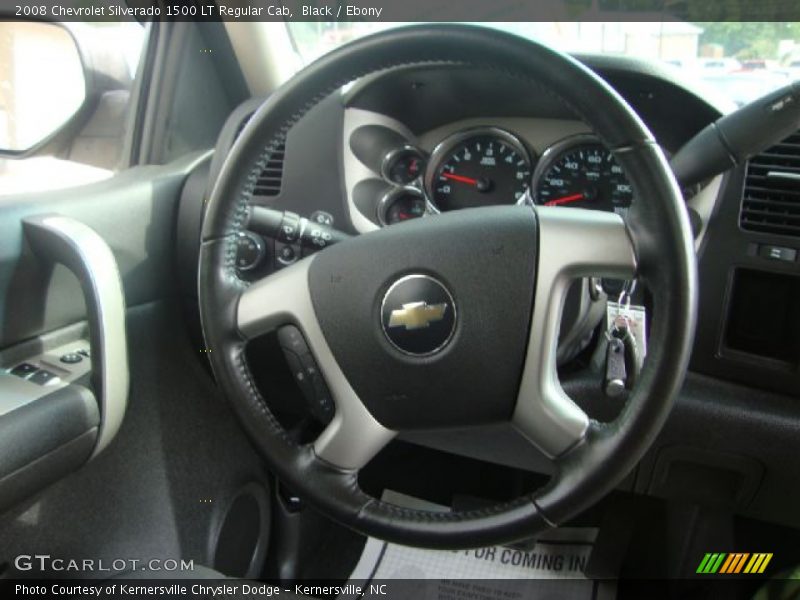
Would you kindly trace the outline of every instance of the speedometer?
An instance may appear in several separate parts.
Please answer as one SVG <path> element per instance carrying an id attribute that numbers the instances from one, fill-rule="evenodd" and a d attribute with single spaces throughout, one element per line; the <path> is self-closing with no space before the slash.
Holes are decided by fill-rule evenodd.
<path id="1" fill-rule="evenodd" d="M 522 203 L 527 199 L 531 170 L 529 153 L 519 139 L 507 131 L 496 128 L 476 128 L 457 133 L 445 140 L 434 149 L 426 175 L 425 182 L 429 200 L 435 210 L 444 211 L 482 206 Z"/>
<path id="2" fill-rule="evenodd" d="M 633 198 L 633 193 L 630 182 L 609 149 L 593 136 L 576 136 L 554 145 L 545 152 L 534 174 L 533 183 L 534 200 L 536 204 L 548 206 L 567 206 L 612 211 L 623 214 L 627 211 Z"/>

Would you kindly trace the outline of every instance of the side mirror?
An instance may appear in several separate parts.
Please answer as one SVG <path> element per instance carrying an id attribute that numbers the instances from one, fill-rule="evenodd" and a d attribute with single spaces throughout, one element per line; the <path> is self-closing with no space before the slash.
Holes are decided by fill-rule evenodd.
<path id="1" fill-rule="evenodd" d="M 87 84 L 82 56 L 75 38 L 65 27 L 50 22 L 20 21 L 0 21 L 0 154 L 11 157 L 24 155 L 50 140 L 71 121 L 83 106 L 87 98 Z"/>

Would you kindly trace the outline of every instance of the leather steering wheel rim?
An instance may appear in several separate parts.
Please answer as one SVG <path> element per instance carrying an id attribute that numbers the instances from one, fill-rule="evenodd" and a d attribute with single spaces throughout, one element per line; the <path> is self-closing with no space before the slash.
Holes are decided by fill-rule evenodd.
<path id="1" fill-rule="evenodd" d="M 661 430 L 686 372 L 695 325 L 696 272 L 693 242 L 682 196 L 660 148 L 644 124 L 622 98 L 601 79 L 572 58 L 521 38 L 487 29 L 458 25 L 430 25 L 401 28 L 355 41 L 319 59 L 277 90 L 252 117 L 227 157 L 206 207 L 199 266 L 199 295 L 202 326 L 215 376 L 242 424 L 274 473 L 322 513 L 364 534 L 404 544 L 440 548 L 467 548 L 520 540 L 568 520 L 606 495 L 630 472 Z M 292 280 L 306 286 L 325 263 L 315 256 L 329 256 L 363 238 L 378 244 L 382 231 L 339 244 L 249 287 L 236 275 L 236 235 L 243 230 L 256 176 L 294 123 L 320 101 L 350 81 L 388 68 L 445 62 L 498 71 L 556 95 L 596 132 L 612 151 L 633 185 L 636 200 L 624 222 L 617 216 L 565 208 L 497 213 L 504 220 L 526 213 L 539 261 L 535 269 L 537 289 L 529 339 L 536 339 L 537 310 L 557 310 L 562 299 L 541 288 L 552 277 L 553 287 L 566 277 L 582 277 L 596 267 L 611 275 L 634 275 L 654 293 L 648 355 L 631 396 L 617 419 L 607 424 L 550 414 L 544 401 L 536 397 L 514 407 L 514 419 L 529 406 L 538 419 L 550 418 L 574 433 L 567 446 L 545 439 L 533 440 L 537 446 L 549 448 L 557 470 L 549 484 L 532 495 L 482 510 L 438 513 L 401 508 L 369 496 L 358 487 L 358 460 L 331 460 L 343 443 L 354 443 L 351 429 L 331 432 L 325 443 L 298 445 L 285 432 L 254 384 L 243 350 L 249 338 L 281 323 L 296 322 L 300 304 L 312 315 L 322 307 L 307 291 L 287 299 L 283 285 Z M 553 232 L 576 241 L 572 258 L 554 273 L 545 259 L 560 260 L 552 248 Z M 449 221 L 443 215 L 426 221 L 471 227 L 467 214 Z M 270 315 L 243 326 L 243 311 L 269 310 Z M 543 359 L 544 371 L 536 371 L 538 379 L 557 380 L 554 364 Z M 361 406 L 358 413 L 348 405 L 378 433 L 387 431 Z M 364 453 L 369 457 L 392 437 L 386 434 Z M 536 351 L 526 348 L 524 381 Z M 524 422 L 535 434 L 545 426 L 528 418 Z M 346 415 L 344 399 L 336 398 L 337 411 Z M 400 236 L 404 226 L 393 227 L 392 237 Z M 622 258 L 597 257 L 602 251 Z M 331 354 L 322 334 L 323 353 Z"/>

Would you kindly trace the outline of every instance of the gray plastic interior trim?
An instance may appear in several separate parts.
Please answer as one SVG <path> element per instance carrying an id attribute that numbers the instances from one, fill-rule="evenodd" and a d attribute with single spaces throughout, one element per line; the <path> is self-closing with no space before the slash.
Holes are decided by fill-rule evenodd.
<path id="1" fill-rule="evenodd" d="M 68 384 L 59 378 L 50 382 L 46 385 L 39 385 L 17 376 L 12 375 L 5 373 L 0 373 L 0 416 L 7 414 L 19 408 L 44 396 L 55 390 Z"/>
<path id="2" fill-rule="evenodd" d="M 84 320 L 31 338 L 4 349 L 0 350 L 0 365 L 4 368 L 10 368 L 33 357 L 46 353 L 56 353 L 60 347 L 77 342 L 80 347 L 83 343 L 85 348 L 89 349 L 88 337 L 89 333 L 88 325 Z"/>
<path id="3" fill-rule="evenodd" d="M 634 248 L 622 218 L 614 213 L 565 207 L 537 207 L 539 227 L 539 250 L 537 278 L 529 340 L 520 389 L 512 421 L 515 427 L 549 458 L 558 456 L 579 442 L 584 436 L 589 424 L 588 416 L 563 392 L 556 370 L 556 356 L 561 313 L 569 284 L 578 277 L 599 276 L 630 280 L 636 273 L 637 263 Z"/>
<path id="4" fill-rule="evenodd" d="M 415 138 L 411 131 L 404 125 L 396 120 L 381 114 L 357 108 L 348 108 L 344 110 L 343 129 L 343 172 L 349 216 L 354 227 L 359 233 L 364 233 L 378 229 L 378 225 L 361 213 L 354 203 L 353 192 L 356 186 L 362 181 L 370 179 L 383 179 L 381 174 L 373 171 L 365 165 L 355 156 L 350 147 L 350 139 L 354 131 L 364 125 L 380 125 L 398 133 L 411 143 Z M 391 185 L 386 181 L 387 186 Z"/>
<path id="5" fill-rule="evenodd" d="M 687 201 L 687 205 L 695 210 L 700 218 L 701 222 L 701 229 L 695 238 L 695 249 L 699 252 L 706 235 L 714 210 L 720 199 L 720 193 L 723 179 L 723 175 L 717 175 L 693 197 Z"/>
<path id="6" fill-rule="evenodd" d="M 112 251 L 100 235 L 86 225 L 74 219 L 55 214 L 27 217 L 23 222 L 25 232 L 34 251 L 43 259 L 62 264 L 72 271 L 81 283 L 88 313 L 91 344 L 92 383 L 99 400 L 101 419 L 97 440 L 92 457 L 100 453 L 114 438 L 123 420 L 127 405 L 129 384 L 124 294 L 117 264 Z"/>
<path id="7" fill-rule="evenodd" d="M 301 329 L 333 397 L 336 407 L 335 417 L 313 444 L 318 457 L 342 469 L 360 469 L 396 435 L 395 431 L 386 428 L 377 421 L 365 407 L 343 373 L 326 341 L 314 311 L 308 281 L 309 268 L 314 257 L 310 256 L 252 285 L 242 294 L 239 301 L 237 318 L 239 331 L 249 339 L 274 330 L 283 325 L 294 324 Z"/>

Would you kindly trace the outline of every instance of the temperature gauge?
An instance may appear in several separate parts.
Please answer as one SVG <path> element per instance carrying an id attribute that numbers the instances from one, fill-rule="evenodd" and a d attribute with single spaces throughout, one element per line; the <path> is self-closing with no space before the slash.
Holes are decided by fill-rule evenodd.
<path id="1" fill-rule="evenodd" d="M 418 218 L 424 216 L 427 210 L 427 203 L 421 191 L 412 187 L 404 187 L 391 190 L 380 200 L 378 207 L 378 218 L 382 225 L 389 225 Z"/>

